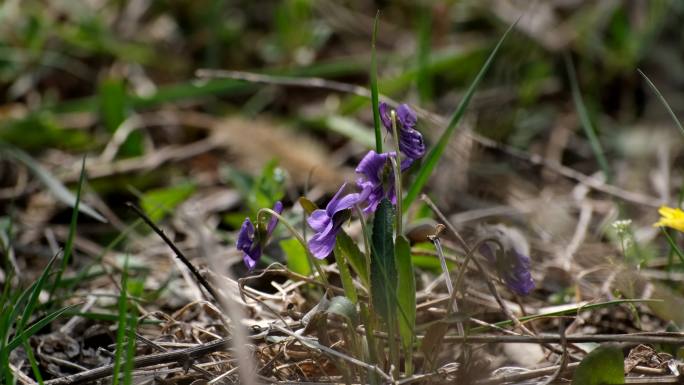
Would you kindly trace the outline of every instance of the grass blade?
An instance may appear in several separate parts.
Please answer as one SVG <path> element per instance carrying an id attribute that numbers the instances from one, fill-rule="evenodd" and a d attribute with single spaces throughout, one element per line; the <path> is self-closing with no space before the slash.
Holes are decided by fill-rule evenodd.
<path id="1" fill-rule="evenodd" d="M 0 142 L 0 153 L 9 155 L 14 159 L 25 165 L 31 172 L 35 174 L 38 178 L 55 196 L 59 200 L 71 207 L 77 207 L 76 202 L 76 197 L 65 187 L 63 183 L 45 169 L 29 155 L 21 150 Z M 103 223 L 108 221 L 94 209 L 87 205 L 81 203 L 79 210 L 83 213 Z"/>
<path id="2" fill-rule="evenodd" d="M 411 185 L 406 196 L 403 201 L 403 211 L 406 211 L 410 205 L 418 196 L 428 180 L 446 148 L 447 143 L 453 134 L 477 88 L 487 72 L 500 48 L 507 37 L 517 23 L 517 21 L 510 26 L 499 40 L 475 78 L 469 87 L 460 103 L 451 118 L 445 130 L 434 147 L 429 152 L 423 161 L 415 179 Z"/>
<path id="3" fill-rule="evenodd" d="M 31 347 L 29 344 L 27 339 L 23 339 L 22 343 L 30 364 L 34 376 L 40 385 L 44 383 L 36 360 Z"/>
<path id="4" fill-rule="evenodd" d="M 56 289 L 60 284 L 61 278 L 67 267 L 73 248 L 73 241 L 75 237 L 78 217 L 78 213 L 80 202 L 82 189 L 85 178 L 85 155 L 82 161 L 82 165 L 73 208 L 67 239 L 64 250 L 64 256 L 63 256 L 60 268 L 57 272 L 53 285 L 50 291 L 50 299 L 52 299 Z"/>
<path id="5" fill-rule="evenodd" d="M 376 46 L 376 42 L 379 19 L 380 12 L 378 11 L 376 14 L 374 21 L 372 34 L 371 55 L 371 70 L 370 75 L 371 97 L 373 116 L 376 150 L 377 153 L 382 153 L 382 134 L 380 125 L 379 106 L 379 97 L 377 81 L 377 67 Z"/>
<path id="6" fill-rule="evenodd" d="M 426 5 L 420 8 L 420 15 L 418 19 L 418 49 L 417 74 L 416 79 L 418 91 L 421 103 L 425 104 L 431 101 L 432 97 L 432 77 L 429 69 L 431 48 L 432 26 L 432 11 L 430 5 Z"/>
<path id="7" fill-rule="evenodd" d="M 117 385 L 119 382 L 119 373 L 121 369 L 122 361 L 122 356 L 124 352 L 126 332 L 128 307 L 127 291 L 128 281 L 128 256 L 127 254 L 124 264 L 121 280 L 121 291 L 118 304 L 119 314 L 116 342 L 116 348 L 114 360 L 113 375 L 113 385 Z"/>
<path id="8" fill-rule="evenodd" d="M 39 296 L 45 284 L 50 273 L 51 269 L 59 254 L 58 252 L 49 262 L 36 282 L 31 286 L 30 295 L 16 329 L 17 333 L 21 333 L 27 324 L 37 305 Z M 18 304 L 14 307 L 18 309 Z"/>
<path id="9" fill-rule="evenodd" d="M 44 327 L 55 319 L 59 317 L 67 311 L 77 307 L 82 304 L 75 304 L 60 309 L 48 314 L 48 315 L 33 324 L 22 332 L 14 336 L 14 337 L 6 346 L 7 351 L 11 351 L 17 347 L 22 344 L 23 339 L 27 339 L 39 331 Z"/>
<path id="10" fill-rule="evenodd" d="M 669 104 L 652 81 L 638 68 L 637 71 L 644 79 L 654 92 L 663 105 L 666 109 L 672 118 L 674 122 L 682 134 L 684 136 L 684 128 Z"/>
<path id="11" fill-rule="evenodd" d="M 604 152 L 598 137 L 594 126 L 591 121 L 580 91 L 575 69 L 572 60 L 568 54 L 564 56 L 568 74 L 573 98 L 582 126 L 591 146 L 593 152 L 608 182 L 613 178 Z"/>

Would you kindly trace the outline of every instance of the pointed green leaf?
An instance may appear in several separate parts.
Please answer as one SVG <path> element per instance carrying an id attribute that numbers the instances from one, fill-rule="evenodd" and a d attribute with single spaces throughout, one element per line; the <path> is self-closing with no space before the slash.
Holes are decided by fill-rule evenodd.
<path id="1" fill-rule="evenodd" d="M 354 270 L 365 287 L 369 288 L 369 280 L 365 255 L 360 250 L 358 246 L 344 230 L 341 230 L 338 234 L 336 240 L 337 245 L 344 254 L 347 260 Z"/>
<path id="2" fill-rule="evenodd" d="M 411 185 L 406 196 L 403 201 L 402 210 L 406 211 L 412 202 L 416 199 L 427 182 L 429 178 L 440 159 L 445 149 L 450 138 L 455 131 L 475 91 L 486 74 L 502 44 L 513 28 L 518 23 L 516 22 L 509 27 L 494 48 L 477 75 L 469 87 L 460 103 L 451 118 L 445 130 L 434 147 L 429 152 L 424 159 L 414 181 Z"/>
<path id="3" fill-rule="evenodd" d="M 394 209 L 389 201 L 385 198 L 379 204 L 374 217 L 371 242 L 372 246 L 371 261 L 371 296 L 374 309 L 386 322 L 390 323 L 396 320 L 396 300 L 395 296 L 397 285 L 397 272 L 395 262 L 393 235 Z"/>
<path id="4" fill-rule="evenodd" d="M 625 383 L 624 368 L 624 359 L 622 351 L 619 347 L 612 345 L 603 345 L 590 352 L 580 363 L 573 376 L 572 385 L 616 385 Z"/>
<path id="5" fill-rule="evenodd" d="M 405 237 L 399 236 L 396 241 L 395 249 L 396 251 L 396 260 L 398 275 L 398 284 L 397 295 L 400 309 L 398 318 L 399 322 L 399 329 L 403 347 L 406 350 L 410 349 L 414 340 L 414 332 L 416 320 L 416 296 L 414 271 L 411 256 L 410 244 Z"/>

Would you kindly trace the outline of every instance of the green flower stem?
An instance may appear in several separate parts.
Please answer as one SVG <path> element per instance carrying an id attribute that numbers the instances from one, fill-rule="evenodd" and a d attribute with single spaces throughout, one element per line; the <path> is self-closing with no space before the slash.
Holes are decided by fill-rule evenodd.
<path id="1" fill-rule="evenodd" d="M 279 221 L 283 223 L 294 237 L 297 239 L 305 250 L 310 263 L 316 270 L 319 275 L 320 279 L 325 285 L 329 285 L 327 278 L 317 259 L 312 255 L 305 240 L 295 229 L 293 225 L 282 216 L 276 212 L 269 208 L 261 208 L 257 213 L 257 221 L 262 214 L 266 213 L 279 219 Z"/>
<path id="2" fill-rule="evenodd" d="M 359 218 L 361 224 L 363 236 L 364 246 L 364 251 L 366 259 L 366 266 L 368 274 L 370 274 L 371 268 L 371 255 L 370 238 L 370 234 L 368 230 L 367 225 L 362 212 L 358 205 L 354 205 L 354 210 Z M 370 284 L 367 289 L 370 294 Z"/>
<path id="3" fill-rule="evenodd" d="M 395 181 L 396 209 L 396 235 L 398 236 L 402 234 L 402 193 L 401 167 L 399 145 L 399 137 L 398 135 L 396 111 L 392 109 L 390 114 L 391 118 L 395 151 L 396 157 L 392 163 L 394 167 Z"/>

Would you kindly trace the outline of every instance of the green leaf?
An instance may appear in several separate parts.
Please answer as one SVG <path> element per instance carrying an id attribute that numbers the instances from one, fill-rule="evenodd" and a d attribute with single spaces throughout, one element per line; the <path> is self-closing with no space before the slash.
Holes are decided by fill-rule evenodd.
<path id="1" fill-rule="evenodd" d="M 31 156 L 19 149 L 0 143 L 0 154 L 8 155 L 26 166 L 47 188 L 59 200 L 73 208 L 76 206 L 76 196 L 66 188 L 62 182 L 45 169 L 35 160 Z M 83 203 L 79 203 L 78 209 L 81 213 L 85 214 L 103 223 L 107 223 L 106 219 L 91 207 Z"/>
<path id="2" fill-rule="evenodd" d="M 359 315 L 354 304 L 347 298 L 339 296 L 335 296 L 330 302 L 325 312 L 329 313 L 339 315 L 347 319 L 355 329 L 359 324 Z"/>
<path id="3" fill-rule="evenodd" d="M 285 194 L 285 171 L 279 167 L 276 159 L 273 159 L 265 165 L 262 170 L 261 174 L 252 187 L 251 193 L 249 197 L 250 208 L 255 212 L 262 208 L 266 207 L 271 208 L 275 202 L 282 199 Z"/>
<path id="4" fill-rule="evenodd" d="M 396 318 L 396 310 L 395 295 L 397 287 L 397 272 L 395 262 L 395 257 L 393 239 L 393 232 L 394 210 L 388 199 L 384 198 L 379 204 L 374 216 L 371 243 L 372 243 L 371 264 L 371 293 L 373 308 L 387 323 L 392 323 Z"/>
<path id="5" fill-rule="evenodd" d="M 396 240 L 395 250 L 396 254 L 396 261 L 398 273 L 398 284 L 397 293 L 399 309 L 399 332 L 406 357 L 406 367 L 412 369 L 412 359 L 413 345 L 415 338 L 416 312 L 416 295 L 414 269 L 412 264 L 410 244 L 404 236 L 399 236 Z"/>
<path id="6" fill-rule="evenodd" d="M 311 213 L 317 209 L 317 206 L 313 202 L 308 199 L 304 197 L 300 197 L 298 201 L 304 210 L 307 215 L 311 215 Z"/>
<path id="7" fill-rule="evenodd" d="M 625 383 L 623 354 L 621 349 L 613 345 L 603 345 L 593 350 L 581 361 L 574 374 L 572 385 L 613 385 Z"/>
<path id="8" fill-rule="evenodd" d="M 346 296 L 355 304 L 358 302 L 358 297 L 351 273 L 348 266 L 347 261 L 341 248 L 336 244 L 334 248 L 334 254 L 338 269 L 341 282 Z"/>
<path id="9" fill-rule="evenodd" d="M 460 103 L 451 118 L 445 130 L 434 147 L 429 152 L 424 159 L 418 172 L 416 177 L 403 201 L 403 211 L 406 211 L 417 197 L 425 185 L 445 150 L 448 142 L 460 122 L 471 99 L 484 76 L 492 64 L 493 60 L 506 38 L 517 23 L 517 22 L 509 27 L 500 39 L 492 51 L 477 75 L 469 87 Z"/>
<path id="10" fill-rule="evenodd" d="M 125 85 L 123 79 L 113 78 L 109 78 L 102 81 L 99 86 L 98 93 L 100 112 L 102 122 L 110 133 L 114 133 L 121 128 L 122 123 L 126 120 L 130 108 L 129 106 L 130 102 L 127 94 Z M 143 154 L 144 150 L 144 146 L 142 132 L 135 131 L 130 133 L 119 149 L 119 153 L 125 157 L 139 156 Z"/>
<path id="11" fill-rule="evenodd" d="M 411 256 L 410 244 L 405 237 L 399 236 L 396 241 L 395 249 L 396 253 L 396 260 L 398 275 L 398 283 L 397 294 L 400 312 L 399 317 L 399 328 L 403 346 L 406 350 L 412 346 L 414 338 L 414 332 L 416 320 L 416 296 L 414 271 Z"/>
<path id="12" fill-rule="evenodd" d="M 194 184 L 186 182 L 174 186 L 147 191 L 142 197 L 141 202 L 142 208 L 152 221 L 157 222 L 163 219 L 165 215 L 174 209 L 193 194 L 196 188 Z"/>
<path id="13" fill-rule="evenodd" d="M 289 269 L 296 273 L 307 276 L 311 273 L 311 269 L 305 249 L 297 239 L 292 238 L 279 241 L 280 246 L 285 254 L 288 269 Z"/>
<path id="14" fill-rule="evenodd" d="M 365 287 L 369 289 L 370 283 L 367 269 L 366 258 L 357 245 L 352 239 L 344 230 L 340 230 L 336 239 L 337 246 L 341 249 L 347 259 L 347 260 L 354 270 Z"/>

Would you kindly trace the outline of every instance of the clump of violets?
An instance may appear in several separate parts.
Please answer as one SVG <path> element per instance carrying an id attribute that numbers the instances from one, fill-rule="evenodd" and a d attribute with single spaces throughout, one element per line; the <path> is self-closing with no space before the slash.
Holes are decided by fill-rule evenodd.
<path id="1" fill-rule="evenodd" d="M 493 226 L 484 226 L 478 230 L 481 237 L 493 239 L 497 241 L 498 245 L 492 242 L 486 242 L 480 246 L 479 251 L 490 263 L 494 265 L 497 272 L 508 288 L 519 295 L 525 296 L 531 293 L 536 286 L 531 274 L 531 260 L 529 256 L 529 246 L 523 235 L 518 230 L 502 225 L 495 225 Z"/>
<path id="2" fill-rule="evenodd" d="M 339 190 L 324 209 L 315 210 L 307 220 L 308 224 L 316 232 L 309 241 L 308 245 L 314 257 L 321 259 L 326 258 L 334 248 L 337 234 L 340 230 L 342 225 L 349 217 L 349 209 L 359 204 L 365 214 L 373 213 L 382 199 L 386 198 L 396 205 L 395 179 L 391 159 L 396 159 L 396 152 L 377 153 L 371 149 L 362 159 L 355 170 L 358 175 L 355 186 L 361 191 L 345 193 L 346 184 Z M 422 136 L 415 128 L 417 121 L 415 112 L 406 104 L 401 104 L 396 111 L 396 121 L 399 138 L 399 149 L 405 156 L 401 163 L 401 171 L 405 171 L 414 161 L 425 155 L 425 147 Z M 387 103 L 381 103 L 379 107 L 381 120 L 388 131 L 392 132 L 392 113 Z"/>
<path id="3" fill-rule="evenodd" d="M 272 215 L 265 229 L 258 232 L 249 217 L 245 219 L 238 234 L 236 245 L 237 249 L 243 252 L 243 260 L 245 264 L 250 271 L 254 269 L 261 257 L 264 248 L 278 223 L 278 218 Z M 279 214 L 283 212 L 283 207 L 282 202 L 278 201 L 274 204 L 273 211 Z"/>
<path id="4" fill-rule="evenodd" d="M 678 231 L 684 232 L 684 212 L 679 208 L 673 208 L 665 206 L 661 206 L 658 211 L 661 216 L 658 222 L 657 222 L 652 226 L 657 227 L 669 227 Z"/>

